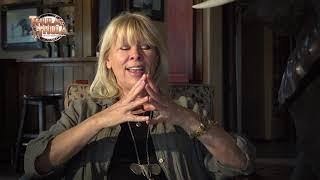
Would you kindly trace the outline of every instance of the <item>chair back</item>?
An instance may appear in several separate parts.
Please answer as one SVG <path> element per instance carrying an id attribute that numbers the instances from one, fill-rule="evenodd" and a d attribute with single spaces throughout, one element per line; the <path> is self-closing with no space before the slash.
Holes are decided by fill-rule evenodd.
<path id="1" fill-rule="evenodd" d="M 69 106 L 71 102 L 78 99 L 82 99 L 90 96 L 89 93 L 90 85 L 88 84 L 78 83 L 74 83 L 69 85 L 65 93 L 64 106 L 64 108 L 67 108 Z"/>
<path id="2" fill-rule="evenodd" d="M 209 118 L 213 118 L 213 102 L 214 92 L 213 87 L 205 84 L 176 84 L 174 85 L 170 85 L 169 88 L 169 96 L 173 98 L 175 102 L 185 107 L 201 114 L 208 117 Z"/>

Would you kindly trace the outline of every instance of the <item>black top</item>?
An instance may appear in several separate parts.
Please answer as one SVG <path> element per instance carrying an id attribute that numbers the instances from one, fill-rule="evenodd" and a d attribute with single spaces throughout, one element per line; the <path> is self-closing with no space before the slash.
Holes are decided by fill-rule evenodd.
<path id="1" fill-rule="evenodd" d="M 118 137 L 115 147 L 109 170 L 108 171 L 108 179 L 113 180 L 121 179 L 140 180 L 147 180 L 143 175 L 137 175 L 132 172 L 129 167 L 131 163 L 138 163 L 134 147 L 134 143 L 127 123 L 123 123 L 121 126 L 121 130 Z M 136 127 L 136 123 L 131 122 L 130 125 L 133 132 L 134 136 L 137 146 L 139 156 L 141 164 L 147 164 L 146 143 L 147 129 L 148 127 L 146 123 L 141 123 L 141 127 Z M 149 156 L 151 164 L 158 163 L 152 139 L 149 134 L 148 142 Z M 163 180 L 167 179 L 162 169 L 161 172 L 158 176 L 152 175 L 152 178 L 156 180 Z"/>

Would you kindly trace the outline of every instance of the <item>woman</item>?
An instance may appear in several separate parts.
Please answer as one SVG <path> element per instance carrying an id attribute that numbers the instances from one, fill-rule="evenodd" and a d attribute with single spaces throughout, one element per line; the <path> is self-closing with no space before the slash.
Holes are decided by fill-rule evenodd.
<path id="1" fill-rule="evenodd" d="M 208 124 L 206 119 L 187 109 L 174 103 L 157 87 L 165 76 L 165 49 L 151 20 L 145 16 L 133 13 L 124 13 L 111 21 L 102 38 L 97 72 L 90 89 L 91 98 L 75 102 L 63 112 L 60 120 L 46 132 L 40 134 L 38 138 L 29 143 L 25 156 L 25 171 L 28 176 L 37 176 L 49 174 L 62 166 L 64 171 L 63 176 L 67 179 L 195 179 L 208 179 L 212 177 L 221 177 L 251 172 L 252 165 L 245 140 L 239 137 L 234 138 L 219 127 L 212 124 Z"/>

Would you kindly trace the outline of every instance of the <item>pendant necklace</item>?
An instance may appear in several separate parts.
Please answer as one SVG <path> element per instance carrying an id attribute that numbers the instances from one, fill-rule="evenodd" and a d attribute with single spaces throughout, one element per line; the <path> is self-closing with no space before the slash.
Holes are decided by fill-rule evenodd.
<path id="1" fill-rule="evenodd" d="M 150 130 L 149 126 L 147 126 L 146 145 L 147 164 L 141 164 L 138 151 L 137 146 L 133 132 L 131 126 L 129 122 L 127 122 L 134 146 L 135 152 L 137 158 L 137 162 L 139 163 L 132 163 L 130 164 L 130 168 L 133 173 L 137 175 L 141 175 L 141 174 L 147 178 L 149 180 L 153 180 L 152 175 L 159 175 L 161 171 L 161 167 L 157 164 L 156 163 L 152 164 L 150 164 L 150 161 L 148 147 L 148 142 L 150 131 Z M 149 118 L 152 118 L 152 111 L 149 115 Z"/>

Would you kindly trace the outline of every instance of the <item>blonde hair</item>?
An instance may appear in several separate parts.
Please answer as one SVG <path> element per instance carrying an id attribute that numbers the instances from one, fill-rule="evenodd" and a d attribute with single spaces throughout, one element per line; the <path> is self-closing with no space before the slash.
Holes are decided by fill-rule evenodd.
<path id="1" fill-rule="evenodd" d="M 136 13 L 132 13 L 126 12 L 121 14 L 117 17 L 112 20 L 104 32 L 102 38 L 99 43 L 100 45 L 100 53 L 98 61 L 97 71 L 94 79 L 91 85 L 90 90 L 90 96 L 97 98 L 115 98 L 119 97 L 121 93 L 114 74 L 112 70 L 107 68 L 105 62 L 110 52 L 111 47 L 118 41 L 116 40 L 120 40 L 130 43 L 128 44 L 136 43 L 141 41 L 153 46 L 156 50 L 159 59 L 156 65 L 154 73 L 150 74 L 152 78 L 156 84 L 160 89 L 166 89 L 167 80 L 167 76 L 166 49 L 159 33 L 153 23 L 151 19 L 143 15 Z M 161 87 L 158 86 L 162 83 Z"/>

